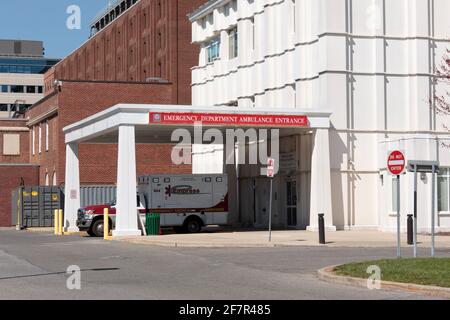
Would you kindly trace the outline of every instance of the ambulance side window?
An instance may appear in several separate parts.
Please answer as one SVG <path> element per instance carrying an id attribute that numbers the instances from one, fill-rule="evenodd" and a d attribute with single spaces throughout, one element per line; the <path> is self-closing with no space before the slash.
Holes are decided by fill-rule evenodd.
<path id="1" fill-rule="evenodd" d="M 145 194 L 144 197 L 144 206 L 148 214 L 149 209 L 150 209 L 147 196 Z"/>

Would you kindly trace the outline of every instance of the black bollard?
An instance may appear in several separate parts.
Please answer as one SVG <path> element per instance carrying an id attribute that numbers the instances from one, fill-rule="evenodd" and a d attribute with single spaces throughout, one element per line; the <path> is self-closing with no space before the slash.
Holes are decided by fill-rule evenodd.
<path id="1" fill-rule="evenodd" d="M 326 244 L 325 233 L 325 223 L 324 214 L 319 214 L 319 243 L 322 244 Z"/>
<path id="2" fill-rule="evenodd" d="M 414 231 L 413 233 L 414 224 L 413 215 L 411 214 L 409 214 L 407 220 L 407 244 L 409 245 L 413 245 L 414 243 Z"/>

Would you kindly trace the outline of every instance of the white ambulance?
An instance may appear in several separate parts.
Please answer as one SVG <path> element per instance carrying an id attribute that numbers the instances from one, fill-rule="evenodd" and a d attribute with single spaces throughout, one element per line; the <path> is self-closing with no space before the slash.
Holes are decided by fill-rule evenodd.
<path id="1" fill-rule="evenodd" d="M 174 227 L 175 231 L 180 232 L 197 233 L 201 231 L 202 227 L 210 225 L 228 225 L 228 177 L 225 175 L 149 175 L 140 177 L 138 182 L 138 196 L 141 204 L 140 213 L 144 207 L 145 212 L 153 213 L 161 215 L 161 227 Z M 143 223 L 145 223 L 145 216 L 141 214 L 140 216 Z"/>

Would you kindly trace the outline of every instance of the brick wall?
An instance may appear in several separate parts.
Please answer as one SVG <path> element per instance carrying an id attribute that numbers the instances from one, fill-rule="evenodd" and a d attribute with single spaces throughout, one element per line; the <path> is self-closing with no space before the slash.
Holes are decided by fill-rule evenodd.
<path id="1" fill-rule="evenodd" d="M 51 185 L 55 173 L 58 186 L 64 182 L 65 166 L 65 144 L 63 132 L 64 127 L 120 103 L 163 104 L 170 104 L 173 98 L 174 84 L 125 83 L 64 81 L 57 91 L 29 110 L 27 115 L 31 122 L 54 109 L 56 104 L 58 108 L 58 113 L 47 118 L 49 122 L 50 136 L 50 147 L 48 151 L 42 148 L 42 153 L 38 153 L 38 134 L 39 126 L 43 127 L 42 132 L 43 141 L 45 136 L 45 121 L 33 125 L 35 137 L 35 154 L 30 157 L 31 163 L 40 165 L 40 184 L 44 185 L 47 174 Z M 82 144 L 79 149 L 80 165 L 80 179 L 82 184 L 116 184 L 117 166 L 117 145 L 96 145 Z M 191 173 L 191 166 L 173 166 L 170 158 L 172 145 L 137 145 L 137 174 L 160 173 Z"/>
<path id="2" fill-rule="evenodd" d="M 26 113 L 35 129 L 35 135 L 46 119 L 34 124 L 32 119 L 38 119 L 56 107 L 56 113 L 48 116 L 49 126 L 52 133 L 50 150 L 30 156 L 30 162 L 40 165 L 40 183 L 44 185 L 46 174 L 50 175 L 50 183 L 55 173 L 58 185 L 64 181 L 65 156 L 65 147 L 62 129 L 68 125 L 120 103 L 149 104 L 191 104 L 191 68 L 198 63 L 198 47 L 191 44 L 191 25 L 187 17 L 190 12 L 204 4 L 206 0 L 141 0 L 140 2 L 60 62 L 45 75 L 46 97 L 35 105 Z M 116 179 L 117 146 L 99 146 L 82 145 L 80 149 L 81 169 L 81 182 L 86 184 L 107 183 L 114 183 Z M 171 145 L 161 145 L 159 146 L 141 146 L 137 148 L 138 173 L 191 173 L 190 167 L 173 167 L 170 159 Z M 160 84 L 148 83 L 152 77 L 166 79 L 168 83 Z M 62 86 L 55 89 L 52 85 L 55 79 L 62 80 Z M 39 140 L 36 137 L 35 151 Z"/>
<path id="3" fill-rule="evenodd" d="M 38 168 L 34 166 L 26 165 L 22 166 L 6 165 L 0 165 L 0 181 L 2 182 L 0 185 L 0 227 L 11 227 L 11 201 L 12 191 L 17 188 L 20 184 L 21 178 L 23 178 L 26 186 L 35 186 L 38 182 Z"/>
<path id="4" fill-rule="evenodd" d="M 120 17 L 59 63 L 46 76 L 46 83 L 52 83 L 52 79 L 65 80 L 141 82 L 146 82 L 150 78 L 160 78 L 171 81 L 178 89 L 173 91 L 175 104 L 191 104 L 191 68 L 197 64 L 199 48 L 191 44 L 191 27 L 187 15 L 206 1 L 204 0 L 164 0 L 142 0 Z"/>

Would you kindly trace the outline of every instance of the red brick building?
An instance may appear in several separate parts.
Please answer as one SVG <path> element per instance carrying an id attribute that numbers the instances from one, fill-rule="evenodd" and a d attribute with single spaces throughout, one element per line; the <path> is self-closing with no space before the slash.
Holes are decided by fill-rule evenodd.
<path id="1" fill-rule="evenodd" d="M 193 1 L 169 0 L 141 0 L 49 71 L 45 78 L 45 91 L 47 96 L 31 108 L 26 115 L 29 120 L 31 150 L 30 161 L 40 166 L 40 181 L 42 185 L 55 183 L 58 185 L 64 182 L 65 148 L 62 131 L 65 126 L 120 103 L 161 104 L 191 104 L 191 68 L 197 63 L 198 49 L 191 44 L 191 27 L 186 15 L 205 1 L 201 0 Z M 117 147 L 113 145 L 98 147 L 94 145 L 83 145 L 80 150 L 82 184 L 113 184 L 116 180 Z M 137 148 L 138 174 L 151 173 L 183 173 L 190 172 L 190 167 L 174 167 L 170 161 L 171 145 L 143 146 Z"/>
<path id="2" fill-rule="evenodd" d="M 30 160 L 29 135 L 29 130 L 26 126 L 27 121 L 23 119 L 2 119 L 0 122 L 0 227 L 11 225 L 11 191 L 21 185 L 21 181 L 28 185 L 34 185 L 38 183 L 39 173 L 39 167 L 29 164 Z"/>
<path id="3" fill-rule="evenodd" d="M 198 48 L 191 44 L 191 25 L 186 15 L 206 1 L 202 0 L 140 0 L 93 36 L 84 44 L 48 71 L 45 77 L 45 97 L 28 110 L 24 120 L 14 126 L 20 127 L 20 136 L 21 152 L 20 157 L 0 159 L 0 163 L 8 162 L 30 164 L 30 172 L 16 171 L 16 175 L 34 176 L 26 185 L 60 185 L 64 183 L 65 161 L 65 145 L 62 129 L 68 125 L 120 103 L 147 104 L 191 104 L 191 68 L 197 64 Z M 116 180 L 117 145 L 81 145 L 80 153 L 81 184 L 114 184 Z M 171 161 L 171 145 L 137 145 L 137 174 L 160 173 L 190 173 L 192 168 L 186 166 L 174 166 Z M 0 179 L 18 180 L 5 174 L 0 169 Z M 9 225 L 10 218 L 0 218 L 0 226 Z M 0 216 L 11 211 L 9 207 L 0 212 Z M 13 188 L 18 187 L 18 182 L 13 182 L 9 187 Z"/>

